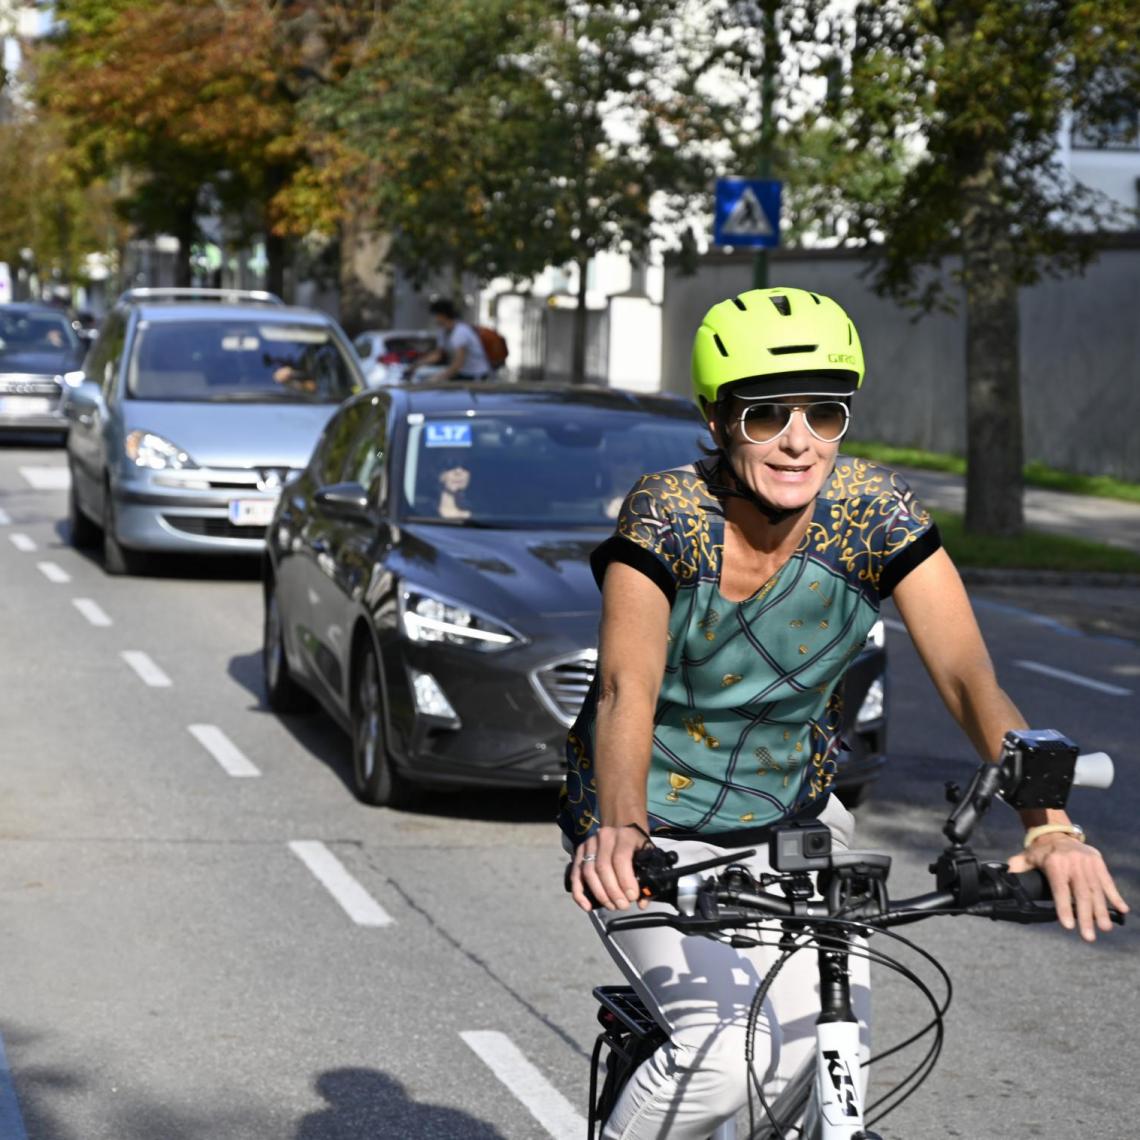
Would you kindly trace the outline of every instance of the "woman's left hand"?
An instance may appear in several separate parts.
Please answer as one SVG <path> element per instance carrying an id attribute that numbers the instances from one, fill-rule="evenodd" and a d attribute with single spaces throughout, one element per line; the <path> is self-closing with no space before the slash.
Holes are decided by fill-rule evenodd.
<path id="1" fill-rule="evenodd" d="M 1054 834 L 1040 837 L 1026 849 L 1009 860 L 1010 871 L 1021 872 L 1033 869 L 1040 870 L 1048 880 L 1056 908 L 1058 919 L 1065 929 L 1079 929 L 1082 938 L 1089 942 L 1095 941 L 1097 928 L 1104 933 L 1110 932 L 1113 925 L 1108 913 L 1110 907 L 1126 914 L 1129 908 L 1117 889 L 1099 851 L 1069 835 Z"/>

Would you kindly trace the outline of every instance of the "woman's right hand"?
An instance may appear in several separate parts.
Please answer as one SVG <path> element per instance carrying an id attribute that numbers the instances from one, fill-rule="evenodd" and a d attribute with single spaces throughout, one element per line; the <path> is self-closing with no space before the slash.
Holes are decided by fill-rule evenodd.
<path id="1" fill-rule="evenodd" d="M 589 913 L 595 906 L 623 911 L 639 899 L 639 889 L 633 867 L 633 856 L 646 842 L 645 832 L 636 827 L 627 825 L 620 827 L 602 826 L 575 849 L 571 873 L 571 892 L 576 904 Z M 639 905 L 644 908 L 648 903 L 643 898 Z"/>

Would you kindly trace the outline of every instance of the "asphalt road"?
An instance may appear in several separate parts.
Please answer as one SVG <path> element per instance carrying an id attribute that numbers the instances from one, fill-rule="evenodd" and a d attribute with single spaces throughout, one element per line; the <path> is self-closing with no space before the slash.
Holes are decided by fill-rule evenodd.
<path id="1" fill-rule="evenodd" d="M 0 1140 L 322 1140 L 580 1137 L 594 1024 L 589 988 L 618 978 L 604 951 L 560 890 L 561 863 L 550 793 L 439 795 L 415 813 L 363 808 L 348 791 L 347 743 L 321 716 L 280 721 L 263 707 L 259 661 L 261 611 L 256 567 L 241 563 L 156 564 L 147 578 L 113 579 L 67 544 L 61 451 L 11 446 L 0 451 L 0 1122 Z M 929 1083 L 882 1125 L 885 1137 L 1048 1138 L 1133 1136 L 1140 1005 L 1136 983 L 1137 923 L 1089 947 L 1057 930 L 944 919 L 910 929 L 953 973 L 956 989 L 942 1061 Z M 1029 589 L 1023 596 L 977 591 L 978 612 L 1006 686 L 1033 725 L 1061 727 L 1088 748 L 1114 752 L 1119 776 L 1112 793 L 1076 793 L 1071 811 L 1110 855 L 1132 899 L 1140 899 L 1135 746 L 1140 647 L 1104 623 L 1056 621 Z M 861 817 L 863 846 L 883 846 L 896 856 L 896 894 L 926 888 L 925 864 L 937 846 L 942 780 L 969 774 L 966 752 L 898 624 L 889 627 L 892 679 L 891 769 Z M 922 1024 L 923 1002 L 892 976 L 876 980 L 876 1043 L 886 1047 Z M 995 856 L 1013 850 L 1017 827 L 1004 808 L 979 833 L 978 847 Z M 874 1071 L 872 1093 L 906 1070 L 894 1057 Z"/>

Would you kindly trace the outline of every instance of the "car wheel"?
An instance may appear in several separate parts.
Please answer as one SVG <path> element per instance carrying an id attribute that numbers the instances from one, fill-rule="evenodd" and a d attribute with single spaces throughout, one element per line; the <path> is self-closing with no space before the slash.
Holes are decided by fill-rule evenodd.
<path id="1" fill-rule="evenodd" d="M 74 473 L 72 473 L 68 497 L 68 524 L 71 544 L 78 549 L 88 549 L 97 545 L 100 538 L 100 530 L 97 524 L 82 512 L 78 502 Z"/>
<path id="2" fill-rule="evenodd" d="M 112 576 L 129 575 L 137 572 L 139 568 L 139 556 L 126 548 L 118 541 L 114 502 L 110 486 L 105 487 L 102 526 L 103 548 L 103 561 L 105 572 Z"/>
<path id="3" fill-rule="evenodd" d="M 352 710 L 353 772 L 355 793 L 363 802 L 377 806 L 399 807 L 408 805 L 413 797 L 413 788 L 393 767 L 387 752 L 384 736 L 383 700 L 378 662 L 374 649 L 366 644 L 358 655 Z"/>
<path id="4" fill-rule="evenodd" d="M 283 623 L 275 589 L 270 587 L 266 595 L 263 634 L 262 662 L 264 674 L 267 703 L 272 710 L 279 714 L 301 713 L 311 711 L 314 705 L 312 697 L 293 677 L 289 668 L 283 640 Z"/>

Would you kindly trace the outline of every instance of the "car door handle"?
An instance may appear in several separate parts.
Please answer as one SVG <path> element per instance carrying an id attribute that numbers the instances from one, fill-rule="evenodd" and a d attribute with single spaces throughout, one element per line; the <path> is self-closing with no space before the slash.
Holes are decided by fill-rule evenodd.
<path id="1" fill-rule="evenodd" d="M 94 413 L 79 413 L 76 418 L 78 423 L 84 426 L 90 426 L 94 421 Z"/>

